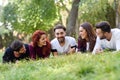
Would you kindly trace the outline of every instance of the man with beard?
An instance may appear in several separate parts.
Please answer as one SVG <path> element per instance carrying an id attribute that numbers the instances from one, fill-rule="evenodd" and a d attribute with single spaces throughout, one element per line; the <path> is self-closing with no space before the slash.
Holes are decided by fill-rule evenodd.
<path id="1" fill-rule="evenodd" d="M 55 36 L 56 38 L 51 41 L 52 50 L 51 50 L 54 56 L 61 55 L 63 55 L 73 53 L 76 51 L 76 47 L 77 45 L 76 41 L 73 37 L 67 36 L 66 35 L 66 28 L 62 25 L 57 25 L 54 29 Z"/>
<path id="2" fill-rule="evenodd" d="M 2 59 L 3 59 L 3 63 L 14 62 L 15 64 L 15 62 L 20 60 L 23 59 L 28 59 L 29 57 L 29 48 L 27 44 L 23 44 L 20 40 L 15 40 L 11 43 L 10 47 L 9 47 L 6 49 Z"/>
<path id="3" fill-rule="evenodd" d="M 98 37 L 97 38 L 96 44 L 93 51 L 93 54 L 103 52 L 104 49 L 112 50 L 119 51 L 120 49 L 120 29 L 115 28 L 113 29 L 112 30 L 110 25 L 107 21 L 103 21 L 96 24 L 96 33 Z"/>

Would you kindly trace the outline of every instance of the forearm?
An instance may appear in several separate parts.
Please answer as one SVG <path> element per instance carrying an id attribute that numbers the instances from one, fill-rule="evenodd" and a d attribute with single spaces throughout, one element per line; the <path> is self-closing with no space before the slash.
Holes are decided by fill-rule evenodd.
<path id="1" fill-rule="evenodd" d="M 71 48 L 68 52 L 68 53 L 72 54 L 76 52 L 76 49 L 75 48 Z"/>
<path id="2" fill-rule="evenodd" d="M 56 52 L 52 52 L 53 56 L 58 56 L 58 53 Z"/>

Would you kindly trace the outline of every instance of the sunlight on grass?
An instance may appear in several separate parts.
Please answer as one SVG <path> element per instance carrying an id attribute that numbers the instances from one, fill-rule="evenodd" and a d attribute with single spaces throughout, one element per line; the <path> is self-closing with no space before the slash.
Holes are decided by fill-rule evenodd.
<path id="1" fill-rule="evenodd" d="M 120 67 L 119 69 L 120 63 L 120 55 L 119 53 L 113 54 L 109 52 L 108 52 L 101 54 L 97 55 L 85 54 L 78 54 L 70 55 L 66 56 L 52 57 L 48 59 L 33 61 L 21 61 L 15 64 L 4 64 L 0 63 L 0 74 L 1 80 L 102 80 L 120 80 L 119 71 L 120 73 Z"/>

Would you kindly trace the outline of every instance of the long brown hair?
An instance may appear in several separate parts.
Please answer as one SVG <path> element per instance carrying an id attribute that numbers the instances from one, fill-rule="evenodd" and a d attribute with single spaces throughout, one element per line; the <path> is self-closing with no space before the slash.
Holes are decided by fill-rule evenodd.
<path id="1" fill-rule="evenodd" d="M 38 42 L 41 37 L 41 35 L 46 34 L 44 35 L 48 35 L 43 31 L 39 30 L 37 30 L 33 33 L 32 38 L 32 43 L 31 43 L 34 48 L 38 46 Z M 51 46 L 49 41 L 47 37 L 46 46 L 43 46 L 42 54 L 45 55 L 49 55 L 50 54 Z"/>
<path id="2" fill-rule="evenodd" d="M 90 42 L 89 50 L 92 51 L 93 51 L 94 45 L 95 47 L 96 39 L 96 35 L 92 25 L 88 22 L 85 22 L 79 26 L 82 27 L 86 30 L 89 42 Z M 79 36 L 78 42 L 79 40 L 82 44 L 82 42 L 85 43 L 86 46 L 86 40 L 81 38 L 81 36 Z"/>

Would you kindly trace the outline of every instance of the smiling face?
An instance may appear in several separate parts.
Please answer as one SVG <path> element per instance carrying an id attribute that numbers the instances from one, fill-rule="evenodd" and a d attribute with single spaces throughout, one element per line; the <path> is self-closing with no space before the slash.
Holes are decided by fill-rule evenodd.
<path id="1" fill-rule="evenodd" d="M 24 45 L 19 49 L 21 50 L 17 51 L 14 51 L 14 55 L 17 57 L 18 57 L 22 54 L 25 54 L 26 53 L 26 49 Z"/>
<path id="2" fill-rule="evenodd" d="M 19 56 L 26 53 L 26 49 L 24 45 L 19 49 L 21 50 L 17 51 L 14 51 L 14 56 L 17 57 L 21 57 Z"/>
<path id="3" fill-rule="evenodd" d="M 42 34 L 38 42 L 38 46 L 41 47 L 46 45 L 47 38 L 46 34 Z"/>
<path id="4" fill-rule="evenodd" d="M 100 39 L 106 39 L 105 33 L 100 29 L 98 29 L 100 28 L 96 29 L 96 33 L 98 37 L 99 36 Z"/>
<path id="5" fill-rule="evenodd" d="M 24 45 L 23 44 L 22 48 L 19 48 L 21 49 L 17 52 L 20 54 L 24 54 L 26 51 L 26 49 Z"/>
<path id="6" fill-rule="evenodd" d="M 66 33 L 63 29 L 56 29 L 55 31 L 55 35 L 59 42 L 62 43 L 65 41 L 65 37 Z"/>
<path id="7" fill-rule="evenodd" d="M 87 39 L 87 34 L 86 30 L 82 27 L 80 25 L 79 30 L 79 37 L 80 35 L 82 39 Z"/>

